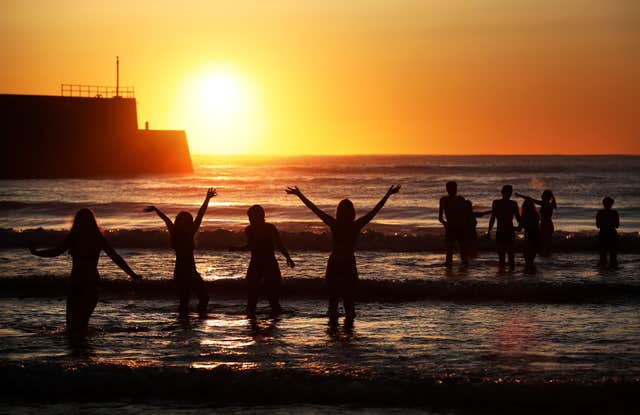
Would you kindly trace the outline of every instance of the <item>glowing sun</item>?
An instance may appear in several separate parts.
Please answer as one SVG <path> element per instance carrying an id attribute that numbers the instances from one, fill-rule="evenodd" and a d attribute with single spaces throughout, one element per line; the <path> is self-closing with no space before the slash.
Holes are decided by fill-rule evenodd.
<path id="1" fill-rule="evenodd" d="M 262 129 L 263 119 L 260 114 L 257 96 L 255 88 L 241 73 L 228 69 L 215 68 L 199 74 L 188 81 L 188 87 L 183 90 L 183 96 L 180 100 L 181 106 L 179 111 L 182 115 L 184 127 L 187 131 L 190 148 L 193 153 L 206 154 L 216 154 L 249 153 L 255 145 Z"/>

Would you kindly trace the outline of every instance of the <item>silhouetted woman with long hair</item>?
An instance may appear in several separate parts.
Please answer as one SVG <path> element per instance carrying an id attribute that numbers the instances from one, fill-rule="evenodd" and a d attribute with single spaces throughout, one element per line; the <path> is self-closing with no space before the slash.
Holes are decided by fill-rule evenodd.
<path id="1" fill-rule="evenodd" d="M 547 189 L 543 191 L 540 201 L 518 193 L 515 195 L 526 200 L 531 200 L 536 204 L 540 206 L 539 215 L 540 213 L 540 253 L 544 256 L 550 255 L 551 251 L 552 239 L 554 231 L 554 225 L 552 219 L 553 211 L 557 209 L 557 205 L 556 200 L 551 190 Z"/>
<path id="2" fill-rule="evenodd" d="M 290 187 L 286 189 L 286 193 L 295 195 L 331 229 L 332 235 L 332 251 L 327 264 L 326 277 L 329 294 L 329 302 L 328 315 L 332 321 L 338 318 L 338 304 L 340 297 L 342 297 L 346 318 L 352 320 L 356 317 L 354 298 L 356 284 L 358 276 L 354 251 L 358 237 L 361 231 L 375 216 L 382 208 L 390 196 L 400 191 L 400 185 L 391 186 L 385 195 L 371 211 L 356 220 L 356 213 L 353 203 L 348 199 L 344 199 L 338 203 L 335 218 L 320 209 L 302 194 L 298 187 Z"/>
<path id="3" fill-rule="evenodd" d="M 33 244 L 29 242 L 29 249 L 32 254 L 41 257 L 56 257 L 68 251 L 72 259 L 72 268 L 67 288 L 66 321 L 68 333 L 73 336 L 81 336 L 86 333 L 90 317 L 97 303 L 99 288 L 99 273 L 97 267 L 101 251 L 105 252 L 113 261 L 117 265 L 134 280 L 141 279 L 128 265 L 125 261 L 108 243 L 97 224 L 93 211 L 84 207 L 76 213 L 70 232 L 57 247 L 47 249 L 37 250 Z"/>
<path id="4" fill-rule="evenodd" d="M 525 269 L 530 270 L 534 270 L 534 260 L 540 248 L 540 237 L 541 233 L 540 228 L 540 215 L 538 212 L 532 199 L 526 198 L 522 204 L 521 213 L 521 220 L 520 225 L 524 230 L 524 246 L 523 250 L 525 262 Z"/>
<path id="5" fill-rule="evenodd" d="M 146 212 L 156 212 L 165 223 L 170 235 L 171 245 L 175 252 L 176 258 L 174 273 L 174 280 L 178 289 L 180 314 L 188 312 L 190 292 L 194 291 L 199 301 L 198 312 L 202 314 L 206 312 L 209 299 L 202 277 L 196 270 L 194 255 L 195 243 L 194 239 L 206 212 L 210 199 L 217 194 L 215 189 L 209 187 L 204 201 L 197 214 L 195 221 L 189 212 L 183 210 L 177 214 L 174 224 L 167 216 L 154 206 L 145 207 Z"/>

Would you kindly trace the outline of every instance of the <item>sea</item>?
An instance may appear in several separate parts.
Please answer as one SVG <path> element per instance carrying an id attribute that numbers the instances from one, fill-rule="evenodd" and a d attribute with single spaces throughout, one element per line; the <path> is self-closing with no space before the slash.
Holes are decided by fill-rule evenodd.
<path id="1" fill-rule="evenodd" d="M 629 413 L 637 411 L 640 393 L 640 156 L 330 156 L 281 157 L 193 156 L 194 174 L 82 179 L 0 180 L 0 412 L 19 413 L 313 413 L 463 413 L 542 412 Z M 538 198 L 544 189 L 552 189 L 557 201 L 552 256 L 537 258 L 535 271 L 525 270 L 518 237 L 515 269 L 499 270 L 493 239 L 480 237 L 479 253 L 469 267 L 444 267 L 443 232 L 437 220 L 438 204 L 448 180 L 457 180 L 459 194 L 472 201 L 477 212 L 488 210 L 504 184 L 512 184 L 515 191 Z M 93 209 L 106 238 L 144 280 L 135 284 L 103 254 L 99 266 L 101 277 L 100 297 L 85 340 L 71 342 L 65 334 L 65 285 L 72 264 L 69 255 L 43 259 L 28 254 L 27 240 L 41 247 L 54 246 L 68 231 L 75 212 L 84 206 Z M 361 235 L 357 255 L 359 275 L 356 322 L 329 323 L 323 275 L 331 244 L 327 228 L 294 196 L 285 193 L 286 186 L 297 186 L 321 208 L 332 215 L 341 198 L 351 198 L 359 216 L 371 209 L 393 183 L 403 185 Z M 229 245 L 243 244 L 247 208 L 259 203 L 279 230 L 297 265 L 292 270 L 278 253 L 283 276 L 281 316 L 271 316 L 265 299 L 260 302 L 257 319 L 246 318 L 244 277 L 250 256 L 244 252 L 228 252 Z M 211 297 L 207 315 L 179 315 L 172 275 L 174 258 L 162 220 L 142 209 L 153 204 L 173 218 L 180 210 L 196 213 L 209 186 L 216 189 L 197 238 L 196 262 Z M 610 269 L 597 266 L 595 215 L 604 196 L 613 197 L 621 219 L 619 266 Z M 485 233 L 489 215 L 478 218 L 478 234 Z"/>

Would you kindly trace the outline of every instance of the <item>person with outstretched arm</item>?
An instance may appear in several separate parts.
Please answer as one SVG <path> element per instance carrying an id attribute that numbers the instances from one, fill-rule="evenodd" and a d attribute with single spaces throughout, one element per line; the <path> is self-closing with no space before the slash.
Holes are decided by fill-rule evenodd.
<path id="1" fill-rule="evenodd" d="M 145 208 L 145 212 L 155 212 L 165 223 L 170 236 L 171 245 L 175 252 L 176 258 L 173 277 L 178 290 L 179 302 L 179 312 L 183 314 L 188 312 L 190 295 L 191 291 L 195 292 L 198 299 L 198 311 L 201 315 L 206 313 L 209 299 L 202 277 L 197 271 L 194 256 L 195 242 L 194 238 L 199 229 L 207 209 L 210 199 L 217 195 L 215 188 L 209 188 L 204 201 L 198 212 L 195 221 L 188 211 L 180 211 L 175 218 L 175 223 L 156 207 L 152 206 Z"/>
<path id="2" fill-rule="evenodd" d="M 552 219 L 553 211 L 557 209 L 556 199 L 551 190 L 547 189 L 543 191 L 540 201 L 536 199 L 516 192 L 515 195 L 526 200 L 530 200 L 534 203 L 540 206 L 539 214 L 540 216 L 540 251 L 541 255 L 546 256 L 550 255 L 552 250 L 552 242 L 554 230 L 554 225 Z"/>
<path id="3" fill-rule="evenodd" d="M 29 249 L 31 254 L 41 257 L 56 257 L 68 251 L 72 259 L 72 268 L 68 285 L 66 308 L 66 321 L 67 333 L 74 337 L 85 335 L 88 327 L 89 320 L 96 306 L 99 292 L 99 273 L 97 267 L 101 251 L 105 252 L 111 259 L 118 266 L 134 280 L 141 280 L 140 276 L 133 271 L 122 257 L 110 246 L 99 227 L 92 210 L 83 207 L 76 214 L 70 232 L 55 248 L 37 250 L 33 243 L 29 242 Z"/>
<path id="4" fill-rule="evenodd" d="M 384 196 L 372 210 L 356 220 L 356 213 L 353 203 L 348 199 L 341 200 L 337 206 L 335 218 L 319 208 L 312 202 L 296 187 L 287 187 L 286 193 L 295 195 L 332 230 L 332 250 L 327 264 L 326 273 L 327 286 L 329 293 L 329 301 L 328 314 L 331 321 L 336 321 L 338 317 L 338 302 L 341 297 L 347 320 L 352 322 L 356 315 L 354 297 L 358 275 L 354 251 L 358 237 L 363 229 L 376 215 L 382 208 L 390 196 L 399 192 L 401 185 L 390 187 Z"/>

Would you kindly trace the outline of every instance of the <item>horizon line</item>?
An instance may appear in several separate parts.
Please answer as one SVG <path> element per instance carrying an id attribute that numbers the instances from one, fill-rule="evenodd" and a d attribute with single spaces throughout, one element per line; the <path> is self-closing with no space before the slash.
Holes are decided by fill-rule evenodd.
<path id="1" fill-rule="evenodd" d="M 523 153 L 346 153 L 342 154 L 312 153 L 278 154 L 272 153 L 263 154 L 249 153 L 197 153 L 193 152 L 192 156 L 238 157 L 336 157 L 391 156 L 403 157 L 404 156 L 452 156 L 475 157 L 506 157 L 511 156 L 516 157 L 535 156 L 533 157 L 550 156 L 563 156 L 586 157 L 592 156 L 601 157 L 623 156 L 630 157 L 639 157 L 640 153 L 531 153 L 527 154 Z"/>

